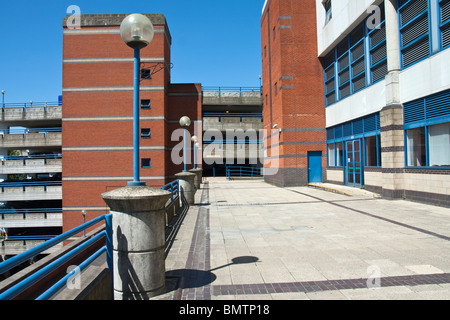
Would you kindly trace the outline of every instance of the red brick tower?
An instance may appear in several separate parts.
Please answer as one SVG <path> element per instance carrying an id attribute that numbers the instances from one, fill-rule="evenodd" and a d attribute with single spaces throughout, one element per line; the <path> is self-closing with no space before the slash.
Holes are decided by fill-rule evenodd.
<path id="1" fill-rule="evenodd" d="M 102 193 L 120 187 L 133 180 L 133 52 L 120 38 L 120 24 L 127 15 L 81 15 L 81 29 L 68 29 L 66 18 L 64 22 L 63 81 L 63 209 L 64 231 L 69 230 L 82 223 L 81 210 L 87 210 L 87 221 L 108 211 L 101 197 Z M 141 147 L 141 180 L 152 186 L 159 187 L 171 181 L 173 175 L 183 170 L 182 165 L 176 166 L 171 161 L 172 148 L 179 142 L 171 142 L 171 135 L 174 130 L 179 128 L 178 119 L 185 114 L 194 121 L 201 119 L 201 84 L 170 84 L 171 59 L 170 50 L 172 40 L 165 17 L 160 14 L 148 14 L 155 28 L 155 35 L 151 44 L 141 52 Z M 189 128 L 193 134 L 194 124 Z"/>
<path id="2" fill-rule="evenodd" d="M 318 58 L 317 48 L 316 5 L 314 0 L 267 0 L 265 5 L 261 22 L 262 45 L 263 85 L 264 111 L 264 128 L 273 132 L 267 141 L 269 146 L 267 151 L 266 166 L 269 160 L 273 162 L 279 153 L 279 170 L 275 175 L 265 175 L 266 181 L 280 186 L 287 186 L 304 185 L 308 183 L 321 180 L 325 181 L 326 153 L 325 107 L 324 98 L 323 69 Z M 274 135 L 278 135 L 279 143 L 274 139 Z"/>

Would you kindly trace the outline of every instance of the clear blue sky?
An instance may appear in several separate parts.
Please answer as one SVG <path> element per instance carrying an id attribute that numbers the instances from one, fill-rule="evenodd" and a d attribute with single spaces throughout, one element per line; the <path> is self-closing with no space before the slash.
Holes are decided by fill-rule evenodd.
<path id="1" fill-rule="evenodd" d="M 2 31 L 2 38 L 0 48 L 0 90 L 6 90 L 5 102 L 56 101 L 62 90 L 62 21 L 70 5 L 79 5 L 82 14 L 137 13 L 163 13 L 166 17 L 173 40 L 172 47 L 172 61 L 174 65 L 172 72 L 172 82 L 201 83 L 205 86 L 237 86 L 256 87 L 260 85 L 258 77 L 261 73 L 260 20 L 264 0 L 124 0 L 16 0 L 2 2 L 0 9 L 0 27 Z"/>

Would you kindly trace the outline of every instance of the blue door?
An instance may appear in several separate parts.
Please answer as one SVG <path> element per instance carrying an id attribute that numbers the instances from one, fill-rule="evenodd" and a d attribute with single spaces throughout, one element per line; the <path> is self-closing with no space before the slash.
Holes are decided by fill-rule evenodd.
<path id="1" fill-rule="evenodd" d="M 313 183 L 322 182 L 322 152 L 320 151 L 312 151 L 308 152 L 308 181 L 309 183 Z"/>
<path id="2" fill-rule="evenodd" d="M 347 157 L 346 162 L 346 184 L 352 186 L 361 186 L 362 182 L 361 175 L 362 177 L 362 167 L 361 144 L 361 139 L 346 142 L 346 153 Z"/>

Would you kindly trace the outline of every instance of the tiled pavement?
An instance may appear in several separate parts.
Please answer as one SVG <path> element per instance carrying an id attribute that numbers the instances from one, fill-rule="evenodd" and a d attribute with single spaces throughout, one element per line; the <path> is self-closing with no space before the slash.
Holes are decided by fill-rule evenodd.
<path id="1" fill-rule="evenodd" d="M 166 263 L 168 292 L 156 298 L 162 300 L 250 300 L 375 299 L 450 299 L 450 209 L 405 201 L 391 201 L 372 197 L 355 189 L 353 197 L 306 187 L 278 188 L 257 180 L 228 181 L 218 178 L 205 180 L 196 196 L 196 204 L 179 217 L 179 223 L 174 225 L 175 237 L 170 242 Z"/>

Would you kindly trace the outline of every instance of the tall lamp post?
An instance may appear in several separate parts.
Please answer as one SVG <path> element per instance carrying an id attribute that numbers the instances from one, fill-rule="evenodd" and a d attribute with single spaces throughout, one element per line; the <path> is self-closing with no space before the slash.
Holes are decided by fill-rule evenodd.
<path id="1" fill-rule="evenodd" d="M 193 136 L 191 139 L 192 143 L 193 141 L 194 151 L 194 158 L 193 169 L 197 169 L 197 153 L 196 148 L 198 144 L 197 143 L 198 139 L 197 136 Z"/>
<path id="2" fill-rule="evenodd" d="M 187 158 L 186 160 L 187 152 L 187 143 L 186 139 L 187 131 L 187 127 L 189 127 L 191 123 L 191 121 L 189 117 L 185 116 L 183 116 L 180 120 L 179 122 L 180 126 L 184 128 L 184 139 L 183 137 L 184 143 L 184 148 L 183 152 L 184 158 L 184 172 L 187 172 Z"/>
<path id="3" fill-rule="evenodd" d="M 2 95 L 2 105 L 4 109 L 5 106 L 5 95 L 6 91 L 4 90 L 1 91 Z"/>
<path id="4" fill-rule="evenodd" d="M 123 41 L 130 47 L 134 49 L 134 90 L 133 127 L 133 144 L 134 148 L 133 157 L 134 177 L 134 181 L 128 182 L 128 186 L 145 186 L 146 183 L 140 181 L 140 136 L 139 131 L 140 127 L 139 122 L 140 82 L 140 50 L 144 48 L 153 40 L 154 34 L 154 30 L 152 22 L 145 16 L 141 14 L 133 14 L 126 17 L 123 21 L 120 27 L 120 33 Z"/>

